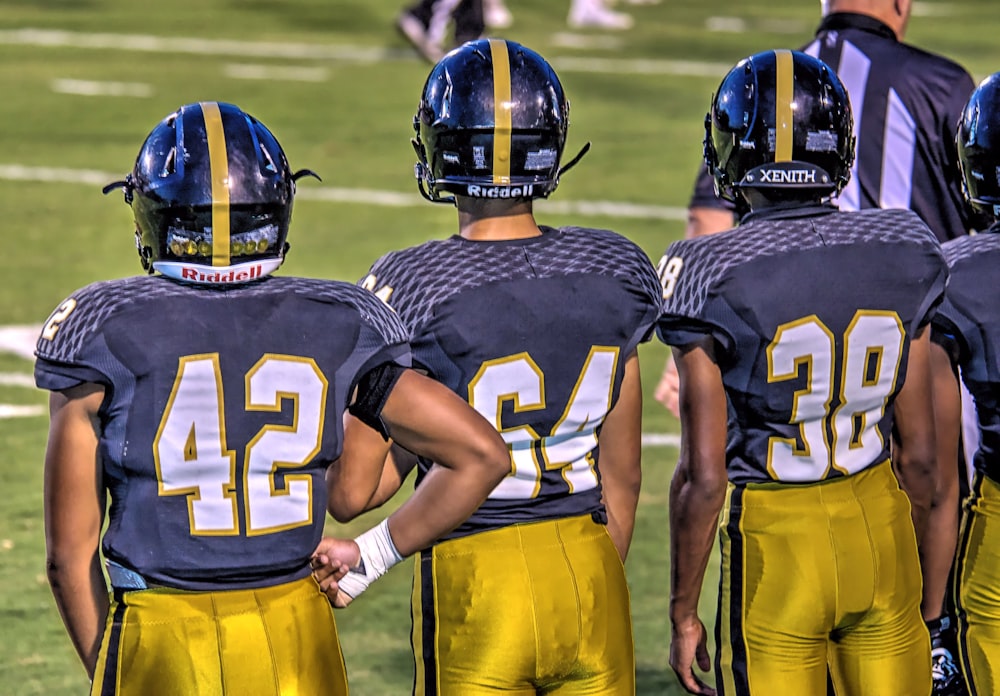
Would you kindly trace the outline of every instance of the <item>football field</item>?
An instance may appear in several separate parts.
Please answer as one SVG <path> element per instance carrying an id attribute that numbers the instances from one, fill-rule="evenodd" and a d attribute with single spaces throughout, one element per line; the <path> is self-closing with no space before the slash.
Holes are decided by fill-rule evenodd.
<path id="1" fill-rule="evenodd" d="M 210 99 L 235 103 L 267 124 L 281 142 L 293 169 L 312 168 L 323 180 L 301 179 L 289 239 L 292 248 L 280 273 L 357 281 L 383 252 L 457 232 L 454 209 L 422 200 L 413 179 L 412 119 L 428 68 L 396 34 L 392 20 L 403 3 L 392 0 L 176 0 L 160 3 L 127 3 L 122 0 L 0 0 L 0 286 L 0 696 L 85 694 L 86 676 L 63 628 L 45 578 L 41 473 L 47 426 L 46 395 L 33 388 L 31 350 L 39 326 L 60 301 L 82 284 L 141 273 L 133 241 L 131 214 L 118 191 L 103 197 L 101 187 L 129 172 L 142 140 L 159 120 L 182 104 Z M 820 15 L 816 0 L 661 0 L 660 4 L 618 5 L 636 18 L 635 28 L 622 32 L 567 29 L 568 0 L 507 0 L 515 25 L 499 34 L 542 52 L 560 73 L 572 105 L 566 160 L 590 140 L 593 149 L 564 179 L 552 198 L 535 206 L 540 223 L 611 228 L 635 240 L 655 261 L 683 229 L 685 206 L 700 159 L 704 116 L 713 90 L 727 69 L 744 55 L 771 48 L 796 48 L 810 38 Z M 654 340 L 641 348 L 644 389 L 644 481 L 632 551 L 627 564 L 633 605 L 639 695 L 681 694 L 669 667 L 667 489 L 677 455 L 678 423 L 651 398 L 668 350 Z M 408 694 L 412 678 L 409 635 L 410 564 L 404 562 L 337 618 L 353 693 L 359 696 Z M 1000 8 L 994 0 L 917 1 L 907 39 L 960 61 L 977 80 L 1000 68 Z M 718 562 L 712 559 L 703 596 L 703 620 L 714 620 Z M 386 515 L 383 509 L 344 527 L 329 521 L 330 534 L 351 535 Z"/>

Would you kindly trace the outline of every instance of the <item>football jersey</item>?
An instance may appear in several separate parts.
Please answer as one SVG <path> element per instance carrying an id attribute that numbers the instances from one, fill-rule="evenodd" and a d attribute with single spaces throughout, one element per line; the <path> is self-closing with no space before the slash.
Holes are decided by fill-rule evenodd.
<path id="1" fill-rule="evenodd" d="M 937 239 L 911 210 L 875 210 L 847 213 L 825 206 L 751 214 L 734 230 L 671 244 L 660 264 L 666 306 L 657 330 L 664 343 L 677 346 L 712 337 L 729 404 L 727 463 L 730 480 L 736 483 L 777 481 L 802 484 L 857 472 L 888 458 L 893 400 L 904 382 L 910 339 L 930 318 L 943 293 L 948 272 Z"/>
<path id="2" fill-rule="evenodd" d="M 976 467 L 995 481 L 1000 481 L 1000 372 L 1000 306 L 997 302 L 995 289 L 1000 280 L 1000 230 L 995 228 L 993 232 L 952 240 L 942 246 L 949 269 L 949 279 L 945 297 L 933 322 L 934 331 L 955 345 L 963 381 L 975 401 L 980 433 L 980 443 L 973 460 Z"/>
<path id="3" fill-rule="evenodd" d="M 512 452 L 512 474 L 502 481 L 478 511 L 447 538 L 512 524 L 584 514 L 603 514 L 598 468 L 598 435 L 604 418 L 618 398 L 626 357 L 650 335 L 660 310 L 661 294 L 655 271 L 645 252 L 623 237 L 610 231 L 570 227 L 544 228 L 541 237 L 500 241 L 471 241 L 457 236 L 390 253 L 378 260 L 362 283 L 394 308 L 411 333 L 414 364 L 464 398 L 499 430 Z M 420 462 L 417 483 L 426 472 L 430 462 Z"/>
<path id="4" fill-rule="evenodd" d="M 109 523 L 102 543 L 106 558 L 135 571 L 153 583 L 189 590 L 264 587 L 309 575 L 309 557 L 321 538 L 327 508 L 325 470 L 341 453 L 343 433 L 342 417 L 357 381 L 372 368 L 388 362 L 409 365 L 406 329 L 381 302 L 349 283 L 285 277 L 266 278 L 253 284 L 230 287 L 184 285 L 156 275 L 95 283 L 74 293 L 56 309 L 44 326 L 36 348 L 35 380 L 40 389 L 63 390 L 87 382 L 105 386 L 99 447 L 105 487 L 110 491 Z"/>
<path id="5" fill-rule="evenodd" d="M 837 200 L 842 211 L 875 208 L 909 208 L 916 212 L 942 241 L 964 235 L 979 222 L 962 195 L 954 132 L 975 82 L 966 70 L 955 62 L 897 40 L 891 28 L 868 15 L 838 11 L 823 18 L 814 40 L 800 49 L 832 66 L 850 95 L 856 135 L 856 157 L 850 179 Z M 711 174 L 704 166 L 694 187 L 690 207 L 732 208 L 732 204 L 715 197 Z"/>

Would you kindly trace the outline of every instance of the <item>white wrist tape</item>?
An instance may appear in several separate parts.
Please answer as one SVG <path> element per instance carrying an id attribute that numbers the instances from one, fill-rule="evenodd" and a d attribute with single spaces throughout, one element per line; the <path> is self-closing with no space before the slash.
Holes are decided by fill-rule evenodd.
<path id="1" fill-rule="evenodd" d="M 351 568 L 345 577 L 338 581 L 339 589 L 352 598 L 356 598 L 367 589 L 370 584 L 403 559 L 390 536 L 387 518 L 378 525 L 355 538 L 360 550 L 361 559 L 358 567 Z"/>

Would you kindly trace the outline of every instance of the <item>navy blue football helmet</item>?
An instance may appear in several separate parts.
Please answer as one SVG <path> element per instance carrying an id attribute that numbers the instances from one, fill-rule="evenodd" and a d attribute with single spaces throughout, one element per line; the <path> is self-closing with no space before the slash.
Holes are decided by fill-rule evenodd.
<path id="1" fill-rule="evenodd" d="M 145 139 L 130 175 L 103 188 L 105 193 L 121 188 L 134 213 L 137 249 L 144 269 L 182 280 L 206 283 L 244 282 L 272 273 L 284 260 L 296 180 L 306 174 L 317 176 L 307 169 L 292 173 L 282 148 L 266 126 L 234 105 L 216 102 L 186 104 L 160 122 Z"/>
<path id="2" fill-rule="evenodd" d="M 418 157 L 415 173 L 421 193 L 432 202 L 454 202 L 454 194 L 467 197 L 529 199 L 548 197 L 556 188 L 561 174 L 577 163 L 589 147 L 589 143 L 568 165 L 560 167 L 569 125 L 569 104 L 558 76 L 545 59 L 535 52 L 515 42 L 499 39 L 478 39 L 452 50 L 434 66 L 426 80 L 413 125 L 417 135 L 412 141 Z"/>
<path id="3" fill-rule="evenodd" d="M 963 112 L 956 135 L 959 164 L 961 170 L 963 192 L 971 207 L 1000 219 L 1000 73 L 994 73 L 980 83 L 969 98 Z"/>
<path id="4" fill-rule="evenodd" d="M 714 177 L 718 195 L 736 202 L 740 189 L 753 188 L 765 190 L 770 198 L 837 195 L 848 182 L 853 164 L 855 141 L 851 108 L 847 91 L 832 69 L 820 60 L 798 51 L 774 50 L 756 54 L 743 59 L 725 76 L 713 98 L 710 112 L 706 116 L 704 150 L 705 160 Z"/>

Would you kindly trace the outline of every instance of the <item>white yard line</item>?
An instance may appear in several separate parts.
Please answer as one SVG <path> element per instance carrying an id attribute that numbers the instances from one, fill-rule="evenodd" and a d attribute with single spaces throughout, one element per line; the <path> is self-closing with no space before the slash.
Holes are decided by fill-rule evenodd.
<path id="1" fill-rule="evenodd" d="M 34 360 L 34 349 L 41 330 L 41 325 L 0 326 L 0 351 L 12 353 L 29 360 Z M 2 380 L 15 378 L 10 374 L 0 374 L 0 385 L 8 384 Z M 26 386 L 35 386 L 32 381 Z"/>
<path id="2" fill-rule="evenodd" d="M 373 63 L 404 60 L 420 60 L 411 50 L 340 44 L 311 44 L 281 43 L 104 33 L 87 33 L 47 29 L 26 28 L 0 31 L 0 45 L 21 45 L 25 46 L 160 53 L 229 56 L 244 58 L 266 58 L 324 60 L 358 63 Z M 731 66 L 727 63 L 646 59 L 620 59 L 561 57 L 553 56 L 550 61 L 557 70 L 567 72 L 611 73 L 622 74 L 660 74 L 720 78 Z"/>
<path id="3" fill-rule="evenodd" d="M 540 200 L 536 204 L 539 210 L 552 214 L 563 214 L 583 216 L 684 221 L 687 216 L 686 208 L 607 201 L 558 201 Z M 414 191 L 410 193 L 377 190 L 329 187 L 301 187 L 296 196 L 301 199 L 391 207 L 408 207 L 425 206 L 426 202 L 417 192 L 414 183 Z M 121 173 L 102 172 L 95 170 L 41 167 L 0 163 L 0 180 L 46 182 L 102 186 L 122 177 Z"/>
<path id="4" fill-rule="evenodd" d="M 114 96 L 147 97 L 152 96 L 153 91 L 149 84 L 105 81 L 95 81 L 61 78 L 52 81 L 52 91 L 59 93 L 89 96 Z"/>
<path id="5" fill-rule="evenodd" d="M 4 419 L 24 417 L 34 417 L 44 415 L 46 408 L 39 406 L 22 406 L 7 404 L 0 404 L 0 419 Z"/>

